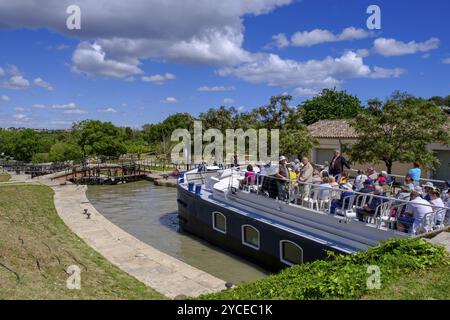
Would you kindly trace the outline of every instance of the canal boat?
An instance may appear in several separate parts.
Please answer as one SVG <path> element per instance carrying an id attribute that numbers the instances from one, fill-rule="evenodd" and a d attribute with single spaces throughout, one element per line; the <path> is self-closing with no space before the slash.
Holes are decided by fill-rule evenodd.
<path id="1" fill-rule="evenodd" d="M 235 168 L 223 170 L 217 167 L 205 167 L 180 174 L 177 187 L 177 198 L 180 229 L 193 234 L 232 253 L 239 255 L 268 269 L 275 271 L 296 264 L 326 258 L 329 251 L 350 254 L 378 245 L 382 241 L 396 237 L 403 237 L 412 235 L 397 230 L 393 227 L 400 212 L 404 209 L 408 201 L 385 198 L 376 209 L 375 215 L 361 222 L 356 219 L 356 210 L 371 201 L 375 195 L 354 192 L 342 200 L 344 190 L 336 189 L 322 191 L 320 186 L 283 181 L 287 197 L 283 199 L 274 195 L 270 188 L 278 183 L 274 178 L 259 172 L 255 181 L 251 186 L 243 183 L 245 171 Z M 341 197 L 342 205 L 331 214 L 331 202 Z M 430 220 L 432 215 L 430 207 Z"/>

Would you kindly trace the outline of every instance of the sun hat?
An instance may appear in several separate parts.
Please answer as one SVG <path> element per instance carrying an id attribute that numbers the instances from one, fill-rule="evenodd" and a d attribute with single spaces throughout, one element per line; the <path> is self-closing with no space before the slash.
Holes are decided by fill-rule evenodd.
<path id="1" fill-rule="evenodd" d="M 286 157 L 284 156 L 280 156 L 279 158 L 279 162 L 280 161 L 286 160 Z"/>
<path id="2" fill-rule="evenodd" d="M 412 192 L 414 192 L 420 194 L 424 191 L 423 190 L 422 187 L 418 186 L 415 186 Z"/>
<path id="3" fill-rule="evenodd" d="M 424 187 L 435 188 L 434 184 L 431 182 L 430 181 L 426 182 L 423 186 Z"/>

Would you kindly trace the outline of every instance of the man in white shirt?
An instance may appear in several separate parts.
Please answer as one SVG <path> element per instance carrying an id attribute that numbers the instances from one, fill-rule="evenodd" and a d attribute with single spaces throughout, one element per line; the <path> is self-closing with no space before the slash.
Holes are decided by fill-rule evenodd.
<path id="1" fill-rule="evenodd" d="M 445 205 L 440 196 L 440 194 L 439 190 L 435 189 L 430 192 L 430 202 L 433 206 L 433 209 L 435 213 L 435 224 L 438 226 L 444 223 L 444 221 L 446 213 Z"/>
<path id="2" fill-rule="evenodd" d="M 433 212 L 433 210 L 430 203 L 422 198 L 420 196 L 422 191 L 420 187 L 416 187 L 411 193 L 410 202 L 407 206 L 405 212 L 405 216 L 398 218 L 397 226 L 398 230 L 409 232 L 410 230 L 414 235 L 423 228 L 428 227 L 429 221 L 425 218 L 428 213 Z"/>

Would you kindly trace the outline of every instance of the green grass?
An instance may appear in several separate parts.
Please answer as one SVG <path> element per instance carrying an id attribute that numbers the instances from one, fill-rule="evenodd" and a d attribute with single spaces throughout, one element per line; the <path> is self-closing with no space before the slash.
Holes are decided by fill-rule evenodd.
<path id="1" fill-rule="evenodd" d="M 403 299 L 414 300 L 422 300 L 435 299 L 446 300 L 450 299 L 450 271 L 448 266 L 440 266 L 407 274 L 405 277 L 399 277 L 389 285 L 379 290 L 373 290 L 368 294 L 363 296 L 362 299 L 394 299 L 399 300 Z"/>
<path id="2" fill-rule="evenodd" d="M 422 239 L 402 239 L 388 241 L 381 245 L 353 255 L 331 255 L 327 261 L 316 261 L 288 268 L 275 275 L 270 276 L 252 283 L 242 285 L 228 291 L 201 296 L 200 299 L 298 299 L 302 300 L 311 299 L 407 299 L 411 298 L 424 299 L 428 298 L 443 299 L 450 299 L 449 278 L 449 255 L 443 247 L 433 245 Z M 368 266 L 378 266 L 380 272 L 380 289 L 370 289 L 367 284 L 369 279 Z"/>
<path id="3" fill-rule="evenodd" d="M 0 299 L 161 299 L 166 298 L 113 265 L 96 252 L 70 231 L 57 214 L 53 202 L 53 192 L 49 187 L 32 185 L 6 185 L 0 187 Z M 68 278 L 67 269 L 71 265 L 77 265 L 81 270 L 81 290 L 67 290 L 66 282 Z"/>
<path id="4" fill-rule="evenodd" d="M 4 172 L 5 173 L 0 173 L 0 182 L 5 182 L 9 181 L 11 177 L 10 176 L 8 173 Z"/>

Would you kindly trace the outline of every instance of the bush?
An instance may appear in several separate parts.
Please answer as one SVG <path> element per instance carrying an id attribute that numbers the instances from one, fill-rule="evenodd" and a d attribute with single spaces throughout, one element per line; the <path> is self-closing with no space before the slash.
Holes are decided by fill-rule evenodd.
<path id="1" fill-rule="evenodd" d="M 418 269 L 424 269 L 435 266 L 449 263 L 448 254 L 444 248 L 435 246 L 422 239 L 395 239 L 387 241 L 380 245 L 352 255 L 334 254 L 330 252 L 328 260 L 320 260 L 291 267 L 284 270 L 278 274 L 269 276 L 256 282 L 242 285 L 236 288 L 218 293 L 203 295 L 199 299 L 356 299 L 368 292 L 367 280 L 370 275 L 367 271 L 368 265 L 375 265 L 379 267 L 381 272 L 381 286 L 386 286 L 397 278 Z"/>

